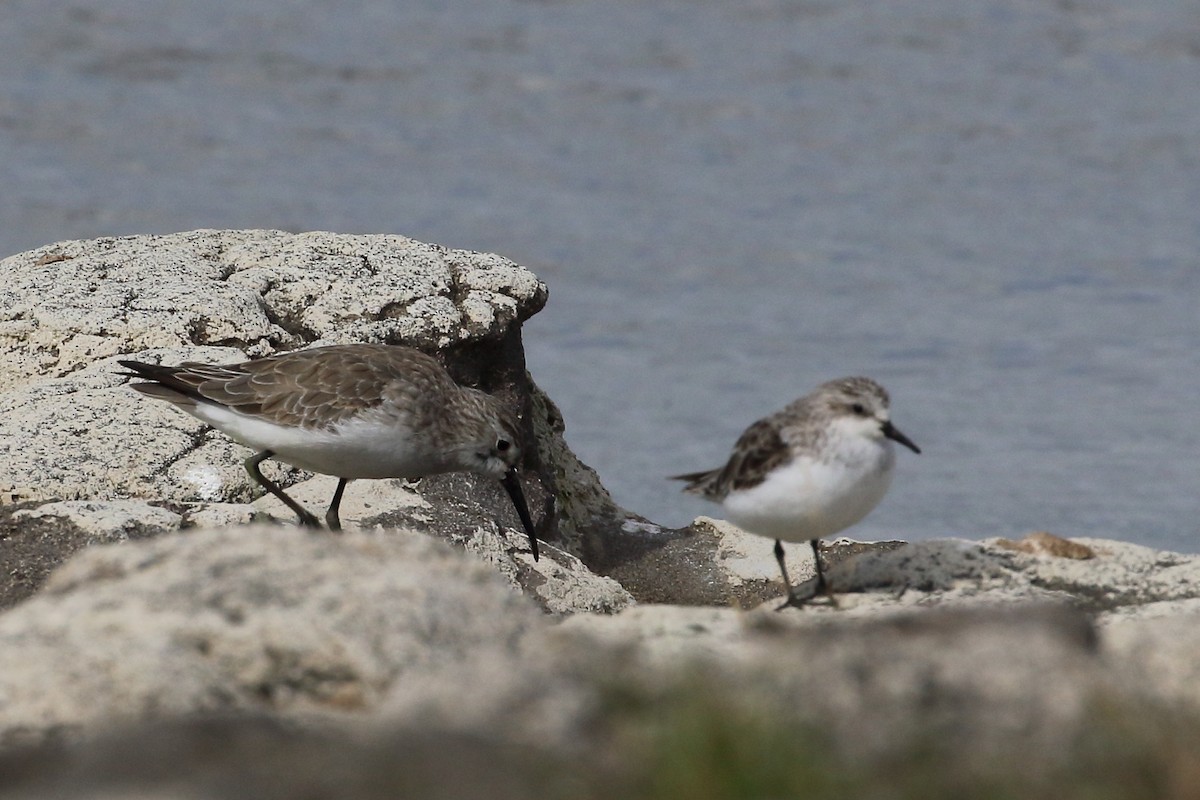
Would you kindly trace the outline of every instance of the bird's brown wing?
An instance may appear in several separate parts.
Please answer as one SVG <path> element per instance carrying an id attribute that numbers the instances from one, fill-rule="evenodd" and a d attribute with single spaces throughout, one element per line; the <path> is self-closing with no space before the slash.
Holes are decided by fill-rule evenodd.
<path id="1" fill-rule="evenodd" d="M 746 429 L 736 443 L 730 458 L 723 467 L 715 470 L 687 474 L 673 477 L 689 483 L 683 490 L 717 501 L 723 500 L 731 491 L 753 487 L 763 482 L 770 471 L 790 459 L 790 449 L 781 437 L 779 426 L 770 418 L 757 421 Z"/>
<path id="2" fill-rule="evenodd" d="M 453 383 L 439 363 L 430 356 L 410 348 L 382 345 L 323 346 L 234 364 L 216 365 L 188 362 L 172 368 L 130 361 L 122 363 L 140 376 L 170 390 L 165 392 L 151 384 L 137 384 L 144 393 L 181 404 L 203 402 L 218 404 L 247 415 L 258 416 L 275 423 L 292 427 L 325 428 L 382 403 L 387 395 L 401 392 L 419 397 L 430 384 Z"/>

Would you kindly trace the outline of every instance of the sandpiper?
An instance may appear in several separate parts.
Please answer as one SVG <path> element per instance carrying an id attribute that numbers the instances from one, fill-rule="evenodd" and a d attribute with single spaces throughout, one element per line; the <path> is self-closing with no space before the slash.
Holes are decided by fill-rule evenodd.
<path id="1" fill-rule="evenodd" d="M 212 365 L 190 362 L 171 367 L 124 359 L 119 363 L 147 382 L 131 384 L 136 391 L 173 404 L 257 452 L 244 462 L 251 478 L 295 512 L 304 526 L 319 527 L 319 520 L 258 470 L 262 461 L 272 458 L 315 472 L 340 477 L 325 518 L 330 530 L 341 530 L 338 510 L 346 483 L 356 478 L 416 478 L 441 473 L 466 471 L 500 479 L 511 498 L 529 538 L 532 555 L 538 559 L 538 542 L 516 470 L 521 454 L 516 421 L 498 399 L 479 390 L 458 385 L 435 358 L 404 345 L 352 344 L 310 348 L 227 365 Z"/>
<path id="2" fill-rule="evenodd" d="M 831 381 L 748 427 L 738 440 L 727 463 L 719 469 L 673 476 L 688 483 L 684 490 L 721 504 L 730 521 L 748 532 L 776 540 L 774 550 L 787 592 L 787 599 L 779 608 L 797 606 L 828 589 L 821 564 L 817 540 L 848 528 L 862 519 L 880 502 L 890 485 L 895 459 L 893 441 L 919 453 L 920 449 L 890 422 L 888 393 L 870 378 L 850 377 Z M 816 585 L 812 593 L 801 597 L 792 586 L 784 562 L 783 542 L 810 541 L 816 565 Z"/>

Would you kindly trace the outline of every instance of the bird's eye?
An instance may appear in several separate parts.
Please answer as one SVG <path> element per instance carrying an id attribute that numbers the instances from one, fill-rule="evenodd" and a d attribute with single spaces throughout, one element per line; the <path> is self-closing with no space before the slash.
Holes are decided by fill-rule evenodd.
<path id="1" fill-rule="evenodd" d="M 860 415 L 865 415 L 866 411 L 864 406 L 860 403 L 854 403 L 851 407 L 851 409 L 855 414 Z"/>
<path id="2" fill-rule="evenodd" d="M 511 443 L 504 439 L 499 439 L 496 444 L 496 450 L 501 453 L 506 452 L 510 449 Z"/>

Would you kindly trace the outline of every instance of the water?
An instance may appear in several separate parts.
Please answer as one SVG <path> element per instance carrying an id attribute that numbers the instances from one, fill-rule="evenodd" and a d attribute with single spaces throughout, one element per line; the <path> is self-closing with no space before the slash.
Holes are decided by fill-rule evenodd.
<path id="1" fill-rule="evenodd" d="M 1200 8 L 1167 0 L 1130 4 L 1097 0 L 784 0 L 645 2 L 459 0 L 455 2 L 192 2 L 8 0 L 0 33 L 0 254 L 63 239 L 220 226 L 382 232 L 504 254 L 534 269 L 551 287 L 550 305 L 525 328 L 530 370 L 565 412 L 569 442 L 626 506 L 666 525 L 712 510 L 661 476 L 719 465 L 745 425 L 830 377 L 865 372 L 891 389 L 895 422 L 925 449 L 920 457 L 903 450 L 892 494 L 854 533 L 862 538 L 1019 535 L 1031 530 L 1119 538 L 1187 552 L 1200 552 L 1199 421 L 1200 381 Z"/>

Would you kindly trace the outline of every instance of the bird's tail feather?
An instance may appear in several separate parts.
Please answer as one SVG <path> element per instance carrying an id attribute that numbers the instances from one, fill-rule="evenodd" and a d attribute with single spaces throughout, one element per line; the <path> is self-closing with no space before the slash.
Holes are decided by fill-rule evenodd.
<path id="1" fill-rule="evenodd" d="M 668 479 L 683 481 L 687 484 L 682 491 L 695 494 L 704 494 L 707 487 L 719 474 L 721 470 L 709 470 L 672 476 Z"/>
<path id="2" fill-rule="evenodd" d="M 130 371 L 119 373 L 129 377 L 141 378 L 148 382 L 130 384 L 130 387 L 148 396 L 170 402 L 182 406 L 193 406 L 202 399 L 196 391 L 196 387 L 179 379 L 178 368 L 130 360 L 119 360 L 118 363 Z"/>

